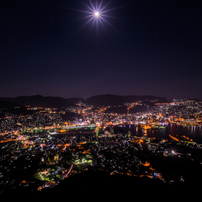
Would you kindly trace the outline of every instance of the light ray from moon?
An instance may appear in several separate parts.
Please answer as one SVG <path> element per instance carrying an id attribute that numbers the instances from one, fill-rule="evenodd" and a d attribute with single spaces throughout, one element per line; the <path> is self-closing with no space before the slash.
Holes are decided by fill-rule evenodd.
<path id="1" fill-rule="evenodd" d="M 93 11 L 95 10 L 93 6 L 92 8 L 82 1 L 81 1 L 87 8 L 93 12 L 95 12 Z"/>

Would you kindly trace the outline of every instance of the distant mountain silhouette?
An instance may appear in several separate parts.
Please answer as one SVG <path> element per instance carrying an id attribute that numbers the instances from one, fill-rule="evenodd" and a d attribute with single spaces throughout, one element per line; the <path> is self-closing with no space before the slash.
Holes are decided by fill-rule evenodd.
<path id="1" fill-rule="evenodd" d="M 168 102 L 170 101 L 166 98 L 162 97 L 156 97 L 151 95 L 139 96 L 130 95 L 128 96 L 124 96 L 105 94 L 107 95 L 97 95 L 89 98 L 85 100 L 86 99 L 80 98 L 71 98 L 67 99 L 59 97 L 50 97 L 52 96 L 45 97 L 40 95 L 26 96 L 21 96 L 14 98 L 0 98 L 0 101 L 3 101 L 15 103 L 18 105 L 23 105 L 21 106 L 29 105 L 32 107 L 42 107 L 59 108 L 73 106 L 80 101 L 96 107 L 101 106 L 109 106 L 107 105 L 113 106 L 122 105 L 123 103 L 130 102 L 128 103 L 135 102 L 140 100 L 142 101 L 151 103 L 150 100 L 157 100 L 157 102 Z M 1 109 L 1 104 L 0 107 Z"/>
<path id="2" fill-rule="evenodd" d="M 46 97 L 39 95 L 34 95 L 32 96 L 21 96 L 14 98 L 0 98 L 0 100 L 5 101 L 15 102 L 16 103 L 25 106 L 25 105 L 29 105 L 32 107 L 42 107 L 57 108 L 73 106 L 80 101 L 84 102 L 85 100 L 82 98 L 73 98 L 67 99 L 59 97 L 54 97 L 48 96 L 50 97 Z"/>
<path id="3" fill-rule="evenodd" d="M 190 99 L 187 100 L 194 100 L 196 102 L 200 102 L 201 100 L 197 98 L 194 98 Z"/>
<path id="4" fill-rule="evenodd" d="M 138 101 L 143 101 L 158 100 L 157 102 L 165 103 L 170 101 L 166 98 L 162 97 L 156 97 L 151 95 L 139 96 L 130 95 L 128 96 L 123 96 L 107 94 L 105 95 L 99 95 L 91 97 L 86 100 L 87 104 L 95 106 L 106 106 L 111 105 L 109 106 L 118 105 L 122 105 L 122 104 L 127 102 L 130 103 Z"/>
<path id="5" fill-rule="evenodd" d="M 20 105 L 14 102 L 4 100 L 0 100 L 0 109 L 7 108 L 5 109 L 9 108 L 7 109 L 13 108 L 17 106 L 18 106 Z"/>

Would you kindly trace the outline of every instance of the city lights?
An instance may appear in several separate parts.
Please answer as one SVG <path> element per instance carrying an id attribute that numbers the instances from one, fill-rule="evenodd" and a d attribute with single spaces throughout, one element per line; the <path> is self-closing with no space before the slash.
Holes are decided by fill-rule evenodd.
<path id="1" fill-rule="evenodd" d="M 176 153 L 173 149 L 171 152 L 174 156 Z"/>
<path id="2" fill-rule="evenodd" d="M 178 126 L 178 125 L 201 128 L 200 108 L 198 103 L 182 101 L 181 112 L 175 111 L 175 106 L 179 107 L 179 102 L 166 103 L 156 105 L 146 112 L 131 113 L 133 108 L 144 105 L 143 101 L 136 101 L 138 102 L 124 103 L 113 108 L 125 107 L 125 113 L 117 113 L 109 111 L 113 107 L 109 105 L 95 108 L 91 105 L 80 102 L 75 105 L 62 110 L 45 108 L 40 107 L 37 113 L 30 115 L 14 115 L 10 113 L 6 113 L 4 117 L 0 119 L 1 132 L 0 143 L 2 143 L 2 154 L 1 158 L 4 162 L 1 167 L 0 177 L 3 186 L 7 186 L 8 182 L 12 187 L 13 179 L 8 180 L 6 176 L 14 176 L 11 174 L 19 169 L 25 170 L 29 169 L 32 176 L 42 182 L 35 189 L 42 192 L 44 188 L 52 188 L 58 185 L 64 179 L 81 173 L 87 171 L 100 171 L 108 173 L 110 175 L 124 175 L 142 178 L 151 178 L 160 180 L 165 183 L 186 182 L 186 178 L 181 174 L 170 174 L 159 168 L 159 164 L 163 161 L 170 163 L 170 158 L 176 161 L 182 160 L 188 163 L 194 161 L 195 155 L 189 152 L 196 148 L 198 153 L 202 150 L 202 146 L 186 135 L 180 135 L 172 133 L 166 135 L 166 131 Z M 18 186 L 23 187 L 28 187 L 36 182 L 29 181 L 23 173 Z M 75 116 L 72 121 L 62 120 L 61 115 L 74 112 Z M 191 113 L 194 113 L 196 118 L 190 120 Z M 33 163 L 36 156 L 39 160 L 37 164 Z M 21 162 L 24 157 L 25 161 L 21 166 Z M 154 157 L 160 161 L 153 161 Z M 191 110 L 190 106 L 194 106 L 193 111 Z"/>

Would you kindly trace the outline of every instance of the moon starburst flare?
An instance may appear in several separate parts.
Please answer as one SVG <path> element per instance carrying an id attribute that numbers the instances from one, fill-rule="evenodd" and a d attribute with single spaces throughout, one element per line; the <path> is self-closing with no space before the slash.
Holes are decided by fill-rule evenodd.
<path id="1" fill-rule="evenodd" d="M 87 20 L 78 31 L 79 31 L 84 28 L 84 27 L 90 23 L 92 23 L 91 27 L 95 25 L 98 32 L 98 28 L 100 24 L 104 29 L 106 31 L 105 27 L 104 27 L 106 23 L 108 25 L 117 31 L 118 31 L 109 21 L 108 19 L 111 18 L 117 18 L 113 16 L 110 16 L 108 13 L 113 10 L 115 10 L 120 8 L 122 7 L 112 8 L 107 9 L 108 6 L 110 5 L 111 1 L 104 5 L 103 0 L 100 0 L 99 2 L 96 0 L 95 4 L 90 0 L 88 2 L 88 3 L 81 1 L 80 2 L 85 6 L 87 10 L 73 9 L 71 10 L 73 10 L 84 13 L 87 15 L 79 19 L 87 19 Z"/>

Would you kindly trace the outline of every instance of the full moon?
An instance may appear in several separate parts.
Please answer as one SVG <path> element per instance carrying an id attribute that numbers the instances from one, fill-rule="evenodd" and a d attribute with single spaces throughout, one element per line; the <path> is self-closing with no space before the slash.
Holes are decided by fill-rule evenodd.
<path id="1" fill-rule="evenodd" d="M 97 17 L 99 17 L 100 13 L 99 15 L 99 12 L 96 11 L 94 15 Z"/>
<path id="2" fill-rule="evenodd" d="M 79 30 L 81 29 L 91 22 L 92 22 L 92 26 L 91 27 L 95 24 L 98 31 L 98 26 L 101 25 L 105 30 L 105 24 L 107 24 L 117 31 L 117 29 L 112 25 L 108 21 L 109 18 L 117 18 L 109 15 L 107 14 L 111 13 L 109 12 L 117 9 L 120 7 L 108 9 L 107 8 L 111 2 L 110 0 L 106 5 L 103 5 L 103 1 L 105 0 L 99 0 L 100 2 L 101 3 L 97 3 L 97 0 L 95 2 L 95 6 L 92 1 L 95 1 L 93 0 L 89 0 L 89 2 L 88 3 L 84 3 L 83 0 L 80 0 L 80 2 L 84 4 L 84 6 L 88 9 L 86 10 L 72 9 L 81 12 L 86 13 L 86 16 L 85 16 L 80 19 L 86 19 L 87 17 L 87 20 Z"/>

